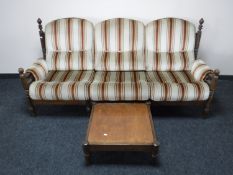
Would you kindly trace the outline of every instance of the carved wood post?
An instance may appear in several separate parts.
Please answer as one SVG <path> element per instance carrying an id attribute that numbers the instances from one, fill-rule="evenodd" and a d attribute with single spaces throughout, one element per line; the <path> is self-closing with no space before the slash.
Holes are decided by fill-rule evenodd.
<path id="1" fill-rule="evenodd" d="M 40 38 L 43 55 L 43 58 L 46 59 L 46 55 L 45 40 L 45 34 L 43 30 L 42 21 L 39 17 L 37 21 L 38 25 Z"/>
<path id="2" fill-rule="evenodd" d="M 197 59 L 198 51 L 200 43 L 201 35 L 202 35 L 202 31 L 204 20 L 202 17 L 199 21 L 199 25 L 198 30 L 196 33 L 195 40 L 195 48 L 194 49 L 195 59 Z"/>
<path id="3" fill-rule="evenodd" d="M 220 71 L 217 69 L 215 70 L 211 73 L 210 73 L 206 76 L 205 81 L 209 86 L 210 90 L 210 94 L 208 99 L 205 105 L 204 110 L 204 114 L 208 115 L 207 114 L 209 113 L 210 109 L 210 105 L 213 98 L 214 94 L 216 90 L 217 84 L 219 77 Z"/>
<path id="4" fill-rule="evenodd" d="M 31 98 L 29 96 L 29 88 L 30 84 L 34 81 L 34 78 L 32 78 L 30 73 L 25 73 L 23 68 L 19 68 L 18 70 L 20 79 L 22 83 L 25 93 L 28 104 L 28 108 L 32 115 L 36 116 L 36 112 L 35 107 L 32 102 Z"/>

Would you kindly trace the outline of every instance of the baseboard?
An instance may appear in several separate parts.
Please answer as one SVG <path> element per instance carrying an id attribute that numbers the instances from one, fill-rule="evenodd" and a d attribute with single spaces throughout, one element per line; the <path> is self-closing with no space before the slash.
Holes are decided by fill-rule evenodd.
<path id="1" fill-rule="evenodd" d="M 15 73 L 0 73 L 0 79 L 10 79 L 19 78 L 19 74 Z M 220 75 L 219 79 L 222 80 L 229 80 L 233 81 L 233 75 Z"/>
<path id="2" fill-rule="evenodd" d="M 220 75 L 219 78 L 221 80 L 229 80 L 233 81 L 233 75 Z"/>
<path id="3" fill-rule="evenodd" d="M 12 79 L 19 78 L 19 74 L 15 73 L 0 73 L 0 79 Z"/>

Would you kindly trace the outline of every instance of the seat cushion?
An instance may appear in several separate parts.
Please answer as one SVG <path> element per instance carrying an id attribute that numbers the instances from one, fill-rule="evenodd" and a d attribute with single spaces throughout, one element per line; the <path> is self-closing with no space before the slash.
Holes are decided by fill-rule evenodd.
<path id="1" fill-rule="evenodd" d="M 100 71 L 138 71 L 145 70 L 144 51 L 144 25 L 142 22 L 134 20 L 122 18 L 114 18 L 116 19 L 111 19 L 103 21 L 99 23 L 95 26 L 95 70 Z"/>
<path id="2" fill-rule="evenodd" d="M 90 98 L 95 101 L 104 101 L 102 100 L 111 101 L 116 101 L 123 100 L 127 101 L 138 100 L 147 100 L 149 99 L 150 91 L 146 78 L 146 76 L 145 72 L 136 71 L 132 72 L 115 72 L 99 71 L 95 73 L 95 77 L 93 81 L 90 86 Z"/>
<path id="3" fill-rule="evenodd" d="M 32 99 L 37 100 L 88 100 L 89 98 L 89 88 L 90 84 L 94 77 L 94 71 L 49 71 L 48 75 L 45 80 L 41 81 L 36 81 L 31 84 L 29 88 L 29 95 Z"/>
<path id="4" fill-rule="evenodd" d="M 152 72 L 147 72 L 147 78 L 150 83 L 150 88 L 151 94 L 150 98 L 154 101 L 194 101 L 199 100 L 197 101 L 209 99 L 208 98 L 210 93 L 208 84 L 203 81 L 196 81 L 192 75 L 190 71 L 160 71 L 154 72 L 156 71 L 150 71 Z"/>

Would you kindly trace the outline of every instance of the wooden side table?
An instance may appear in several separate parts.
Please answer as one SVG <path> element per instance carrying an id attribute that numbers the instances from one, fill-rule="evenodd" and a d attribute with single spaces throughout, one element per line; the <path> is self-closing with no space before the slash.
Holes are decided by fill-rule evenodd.
<path id="1" fill-rule="evenodd" d="M 90 162 L 92 152 L 101 151 L 139 151 L 148 152 L 152 154 L 152 158 L 155 158 L 158 152 L 159 148 L 159 143 L 158 143 L 153 123 L 149 104 L 141 103 L 99 103 L 94 105 L 92 109 L 89 123 L 87 132 L 86 141 L 83 145 L 83 150 L 85 155 L 86 163 L 89 164 Z"/>

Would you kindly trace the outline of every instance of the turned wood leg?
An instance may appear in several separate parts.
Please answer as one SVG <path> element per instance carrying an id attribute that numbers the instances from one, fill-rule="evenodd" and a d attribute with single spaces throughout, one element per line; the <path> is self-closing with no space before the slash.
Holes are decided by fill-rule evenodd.
<path id="1" fill-rule="evenodd" d="M 89 101 L 87 101 L 86 104 L 86 110 L 90 115 L 93 105 L 95 104 L 93 102 Z"/>
<path id="2" fill-rule="evenodd" d="M 210 104 L 211 103 L 207 102 L 204 107 L 204 109 L 203 114 L 204 112 L 203 118 L 206 118 L 208 115 L 210 111 Z"/>
<path id="3" fill-rule="evenodd" d="M 86 106 L 86 110 L 89 114 L 91 110 L 91 103 L 87 103 Z"/>
<path id="4" fill-rule="evenodd" d="M 35 80 L 33 76 L 29 73 L 25 73 L 23 68 L 19 68 L 18 70 L 20 79 L 23 86 L 26 97 L 27 102 L 29 111 L 30 111 L 33 116 L 36 116 L 36 112 L 35 107 L 29 95 L 29 87 L 31 83 Z"/>
<path id="5" fill-rule="evenodd" d="M 37 116 L 36 110 L 34 104 L 33 105 L 32 101 L 29 96 L 29 91 L 27 90 L 25 90 L 27 101 L 28 106 L 28 110 L 29 110 L 31 115 L 33 116 Z"/>
<path id="6" fill-rule="evenodd" d="M 36 117 L 37 115 L 37 113 L 35 107 L 32 103 L 30 99 L 28 99 L 28 109 L 30 112 L 32 116 Z"/>
<path id="7" fill-rule="evenodd" d="M 86 143 L 84 144 L 83 145 L 83 149 L 85 160 L 86 165 L 90 165 L 91 163 L 91 153 L 89 149 L 89 145 Z"/>
<path id="8" fill-rule="evenodd" d="M 213 98 L 214 92 L 210 92 L 210 95 L 208 100 L 207 101 L 206 103 L 205 101 L 204 108 L 203 114 L 204 112 L 203 118 L 207 118 L 208 114 L 209 114 L 210 110 L 211 103 Z"/>

